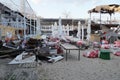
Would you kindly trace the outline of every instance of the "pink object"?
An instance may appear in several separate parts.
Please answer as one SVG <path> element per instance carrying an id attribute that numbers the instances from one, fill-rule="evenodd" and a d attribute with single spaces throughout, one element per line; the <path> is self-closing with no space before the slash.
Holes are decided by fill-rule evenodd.
<path id="1" fill-rule="evenodd" d="M 79 41 L 78 40 L 77 45 L 82 45 L 83 43 L 83 41 Z"/>
<path id="2" fill-rule="evenodd" d="M 93 58 L 97 58 L 98 56 L 98 52 L 100 51 L 96 50 L 92 50 L 92 51 L 84 53 L 83 54 L 84 57 Z"/>
<path id="3" fill-rule="evenodd" d="M 57 38 L 50 38 L 50 40 L 54 42 L 59 41 L 59 39 Z"/>
<path id="4" fill-rule="evenodd" d="M 55 47 L 57 50 L 57 52 L 58 54 L 63 53 L 63 49 L 61 47 L 57 45 L 55 45 Z"/>
<path id="5" fill-rule="evenodd" d="M 99 42 L 93 42 L 93 47 L 99 48 L 100 46 Z"/>
<path id="6" fill-rule="evenodd" d="M 114 55 L 119 56 L 120 56 L 120 51 L 116 51 L 114 54 Z"/>
<path id="7" fill-rule="evenodd" d="M 102 40 L 102 44 L 108 44 L 108 41 L 106 40 Z"/>
<path id="8" fill-rule="evenodd" d="M 120 47 L 120 41 L 115 41 L 114 44 L 115 47 Z"/>
<path id="9" fill-rule="evenodd" d="M 101 48 L 108 49 L 110 48 L 110 45 L 108 44 L 103 44 L 102 43 Z"/>

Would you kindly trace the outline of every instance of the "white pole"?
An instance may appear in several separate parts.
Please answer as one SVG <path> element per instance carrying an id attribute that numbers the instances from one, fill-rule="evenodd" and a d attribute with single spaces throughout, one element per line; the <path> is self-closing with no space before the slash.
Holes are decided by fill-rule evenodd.
<path id="1" fill-rule="evenodd" d="M 66 35 L 65 31 L 65 27 L 66 26 L 62 25 L 63 33 L 63 35 Z"/>
<path id="2" fill-rule="evenodd" d="M 69 25 L 67 23 L 67 36 L 69 36 Z"/>
<path id="3" fill-rule="evenodd" d="M 26 40 L 26 20 L 24 15 L 24 37 Z"/>
<path id="4" fill-rule="evenodd" d="M 78 29 L 77 36 L 79 39 L 80 41 L 81 39 L 81 22 L 79 20 L 78 25 Z"/>
<path id="5" fill-rule="evenodd" d="M 17 29 L 17 32 L 16 32 L 18 36 L 18 13 L 17 13 L 17 18 L 16 19 L 17 26 L 16 26 L 17 28 L 16 28 Z M 18 12 L 18 11 L 17 11 Z"/>
<path id="6" fill-rule="evenodd" d="M 32 19 L 30 14 L 30 36 L 32 33 L 31 28 L 32 30 L 31 26 L 32 28 L 31 24 L 32 26 L 31 22 L 32 24 L 31 19 Z"/>
<path id="7" fill-rule="evenodd" d="M 52 36 L 54 36 L 54 26 L 52 24 Z"/>
<path id="8" fill-rule="evenodd" d="M 91 19 L 88 19 L 88 23 L 87 32 L 87 40 L 89 41 L 90 40 L 91 28 Z"/>
<path id="9" fill-rule="evenodd" d="M 58 27 L 57 22 L 55 22 L 53 28 L 53 37 L 57 37 L 58 35 Z"/>
<path id="10" fill-rule="evenodd" d="M 40 26 L 41 28 L 40 23 L 40 18 L 37 18 L 37 22 L 36 20 L 37 24 L 37 34 L 41 35 L 39 34 L 41 34 L 41 30 Z"/>
<path id="11" fill-rule="evenodd" d="M 101 11 L 100 13 L 100 30 L 102 30 L 102 29 L 101 20 L 102 22 L 101 17 Z"/>
<path id="12" fill-rule="evenodd" d="M 35 21 L 35 14 L 34 16 L 34 36 L 36 34 L 36 30 Z"/>
<path id="13" fill-rule="evenodd" d="M 23 21 L 24 24 L 24 39 L 26 39 L 26 19 L 25 15 L 26 9 L 25 4 L 25 0 L 22 0 L 22 4 L 21 2 L 22 6 L 21 8 L 24 14 L 24 16 L 23 20 L 24 22 Z"/>
<path id="14" fill-rule="evenodd" d="M 82 24 L 82 40 L 84 40 L 84 26 Z"/>
<path id="15" fill-rule="evenodd" d="M 58 29 L 59 33 L 59 37 L 63 36 L 62 35 L 63 30 L 62 27 L 61 17 L 59 17 L 59 29 L 58 27 L 59 31 Z"/>
<path id="16" fill-rule="evenodd" d="M 21 22 L 20 20 L 20 28 L 24 29 L 23 28 L 23 20 L 24 19 L 20 18 Z"/>
<path id="17" fill-rule="evenodd" d="M 74 24 L 73 26 L 72 24 L 72 32 L 74 28 L 73 29 Z"/>

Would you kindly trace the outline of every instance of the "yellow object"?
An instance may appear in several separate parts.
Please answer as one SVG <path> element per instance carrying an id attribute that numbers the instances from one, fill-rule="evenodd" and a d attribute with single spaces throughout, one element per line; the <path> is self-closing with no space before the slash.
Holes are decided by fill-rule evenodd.
<path id="1" fill-rule="evenodd" d="M 90 41 L 93 42 L 100 42 L 100 36 L 96 34 L 91 34 Z"/>
<path id="2" fill-rule="evenodd" d="M 41 39 L 41 36 L 39 35 L 37 35 L 32 38 L 36 39 Z"/>
<path id="3" fill-rule="evenodd" d="M 0 25 L 1 32 L 1 36 L 6 36 L 7 32 L 13 33 L 12 34 L 14 37 L 15 35 L 15 30 L 17 30 L 13 27 L 8 26 L 4 26 Z"/>

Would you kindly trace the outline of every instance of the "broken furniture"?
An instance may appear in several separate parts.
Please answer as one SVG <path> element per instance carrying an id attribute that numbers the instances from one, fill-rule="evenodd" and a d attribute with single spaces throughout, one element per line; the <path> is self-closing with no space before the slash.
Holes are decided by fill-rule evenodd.
<path id="1" fill-rule="evenodd" d="M 70 50 L 78 50 L 78 60 L 80 60 L 80 48 L 79 48 L 74 45 L 72 45 L 68 43 L 63 43 L 65 44 L 60 44 L 61 47 L 66 50 L 66 60 L 67 62 L 68 52 L 68 50 L 70 54 Z"/>
<path id="2" fill-rule="evenodd" d="M 22 52 L 23 52 L 23 49 L 18 49 L 10 48 L 5 46 L 1 46 L 0 51 L 0 58 L 11 58 L 15 57 Z"/>

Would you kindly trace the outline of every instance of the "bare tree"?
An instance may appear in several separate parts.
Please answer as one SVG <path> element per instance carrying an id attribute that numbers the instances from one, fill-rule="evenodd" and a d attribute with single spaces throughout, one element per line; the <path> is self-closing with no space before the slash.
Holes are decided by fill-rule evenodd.
<path id="1" fill-rule="evenodd" d="M 63 17 L 67 18 L 71 18 L 70 17 L 71 12 L 69 11 L 64 11 L 63 13 Z"/>

